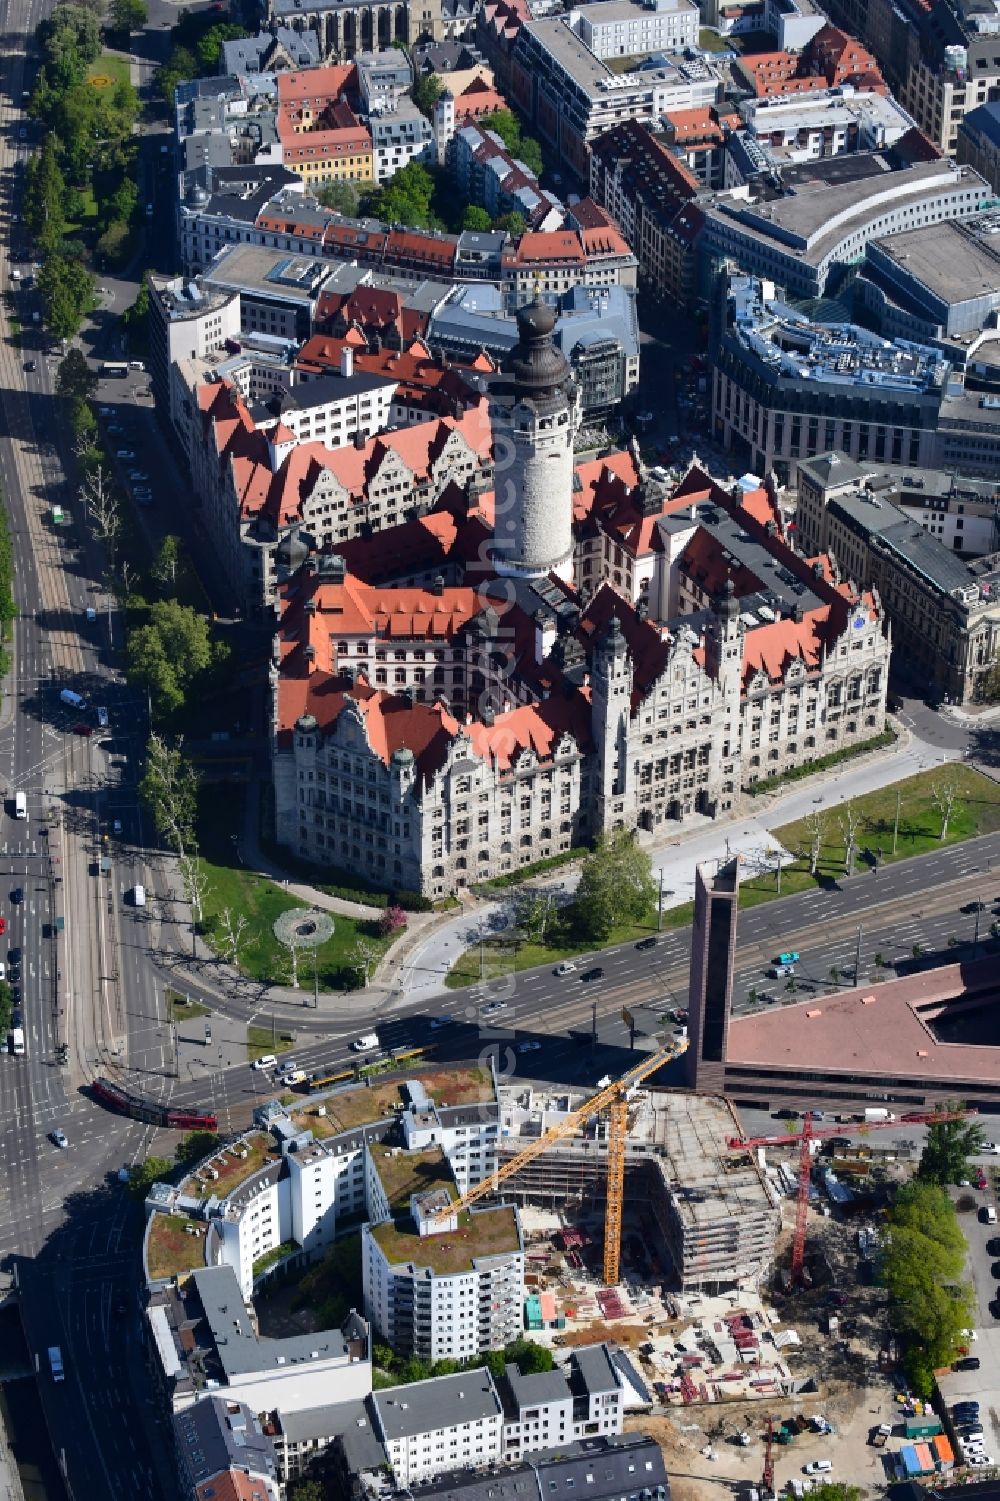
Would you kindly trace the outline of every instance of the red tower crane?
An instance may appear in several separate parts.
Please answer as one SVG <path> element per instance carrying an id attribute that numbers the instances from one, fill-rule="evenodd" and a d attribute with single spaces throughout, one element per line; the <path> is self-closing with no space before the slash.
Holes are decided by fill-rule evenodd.
<path id="1" fill-rule="evenodd" d="M 767 1418 L 767 1425 L 765 1437 L 764 1465 L 762 1475 L 762 1490 L 765 1496 L 772 1496 L 774 1492 L 774 1462 L 773 1455 L 774 1433 L 774 1418 L 769 1414 Z"/>
<path id="2" fill-rule="evenodd" d="M 790 1272 L 793 1286 L 802 1283 L 812 1158 L 811 1145 L 813 1141 L 843 1135 L 843 1125 L 814 1130 L 812 1113 L 806 1111 L 801 1132 L 768 1135 L 749 1138 L 732 1137 L 727 1139 L 728 1149 L 738 1151 L 760 1146 L 799 1145 L 799 1157 L 795 1223 Z M 970 1108 L 951 1111 L 909 1112 L 896 1119 L 858 1123 L 855 1128 L 865 1132 L 898 1127 L 904 1124 L 934 1124 L 963 1118 L 978 1113 Z"/>

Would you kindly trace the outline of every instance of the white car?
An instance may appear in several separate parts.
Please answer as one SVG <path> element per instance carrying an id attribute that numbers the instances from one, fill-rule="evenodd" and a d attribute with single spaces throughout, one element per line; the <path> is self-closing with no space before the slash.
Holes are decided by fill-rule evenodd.
<path id="1" fill-rule="evenodd" d="M 135 460 L 136 454 L 133 450 L 125 448 L 116 449 L 116 458 L 124 461 Z"/>
<path id="2" fill-rule="evenodd" d="M 554 973 L 558 978 L 576 972 L 576 965 L 570 961 L 563 961 L 555 967 Z"/>
<path id="3" fill-rule="evenodd" d="M 58 1148 L 63 1149 L 68 1148 L 68 1140 L 65 1134 L 62 1130 L 57 1128 L 50 1133 L 50 1139 Z"/>
<path id="4" fill-rule="evenodd" d="M 964 1328 L 960 1330 L 960 1335 L 965 1339 L 969 1341 L 976 1341 L 978 1337 L 977 1331 L 970 1328 Z"/>
<path id="5" fill-rule="evenodd" d="M 973 1456 L 969 1456 L 969 1464 L 973 1467 L 992 1467 L 995 1461 L 991 1455 L 982 1452 Z"/>
<path id="6" fill-rule="evenodd" d="M 984 1154 L 1000 1155 L 1000 1144 L 993 1142 L 984 1142 L 982 1148 Z"/>
<path id="7" fill-rule="evenodd" d="M 810 1475 L 814 1475 L 830 1473 L 833 1468 L 832 1460 L 824 1459 L 820 1459 L 806 1464 L 803 1468 L 805 1474 Z"/>
<path id="8" fill-rule="evenodd" d="M 493 1015 L 507 1009 L 507 1002 L 502 1000 L 496 1000 L 484 1005 L 481 1009 L 481 1015 L 485 1017 Z"/>

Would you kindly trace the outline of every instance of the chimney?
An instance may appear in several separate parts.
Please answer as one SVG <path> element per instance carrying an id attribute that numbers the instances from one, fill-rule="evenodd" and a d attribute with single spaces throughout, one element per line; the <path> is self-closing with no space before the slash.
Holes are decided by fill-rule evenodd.
<path id="1" fill-rule="evenodd" d="M 367 441 L 364 433 L 360 431 L 357 431 L 354 436 L 353 442 L 356 449 L 360 451 L 364 449 Z"/>
<path id="2" fill-rule="evenodd" d="M 495 719 L 494 709 L 488 705 L 481 710 L 481 721 L 484 726 L 489 727 L 493 726 Z"/>
<path id="3" fill-rule="evenodd" d="M 350 378 L 354 372 L 354 354 L 353 347 L 347 345 L 341 350 L 339 367 L 341 377 Z"/>
<path id="4" fill-rule="evenodd" d="M 812 570 L 815 577 L 821 579 L 824 574 L 823 563 L 817 559 L 812 566 Z"/>
<path id="5" fill-rule="evenodd" d="M 434 578 L 431 589 L 431 593 L 435 596 L 439 597 L 443 596 L 444 588 L 444 580 L 443 576 L 439 575 Z"/>
<path id="6" fill-rule="evenodd" d="M 797 624 L 801 624 L 804 618 L 804 611 L 801 602 L 797 600 L 793 606 L 792 615 L 793 621 Z"/>

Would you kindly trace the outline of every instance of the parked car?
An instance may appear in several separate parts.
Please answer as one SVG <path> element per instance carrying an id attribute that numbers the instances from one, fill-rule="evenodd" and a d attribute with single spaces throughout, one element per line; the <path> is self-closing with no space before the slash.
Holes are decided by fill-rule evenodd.
<path id="1" fill-rule="evenodd" d="M 120 460 L 127 461 L 134 460 L 137 456 L 133 450 L 125 448 L 116 449 L 116 458 Z"/>
<path id="2" fill-rule="evenodd" d="M 981 1362 L 979 1356 L 966 1356 L 955 1363 L 954 1369 L 958 1371 L 974 1371 L 980 1369 Z"/>

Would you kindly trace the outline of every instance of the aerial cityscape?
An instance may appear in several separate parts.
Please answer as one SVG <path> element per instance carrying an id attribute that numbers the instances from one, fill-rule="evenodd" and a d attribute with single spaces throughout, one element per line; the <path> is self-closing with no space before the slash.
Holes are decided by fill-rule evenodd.
<path id="1" fill-rule="evenodd" d="M 462 0 L 10 0 L 0 71 L 0 768 L 0 1498 L 4 1501 L 916 1501 L 1000 1500 L 1000 0 Z"/>

